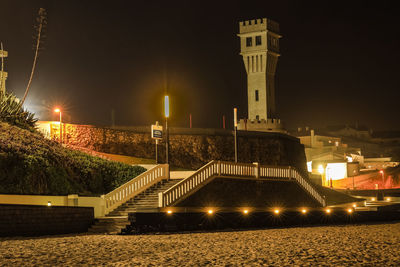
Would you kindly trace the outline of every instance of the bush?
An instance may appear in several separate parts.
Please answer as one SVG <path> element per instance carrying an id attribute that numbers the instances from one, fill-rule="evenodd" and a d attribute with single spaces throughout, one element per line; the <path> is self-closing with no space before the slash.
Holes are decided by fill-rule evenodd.
<path id="1" fill-rule="evenodd" d="M 40 133 L 28 131 L 8 124 L 0 122 L 0 193 L 21 194 L 40 194 L 63 195 L 67 194 L 94 195 L 104 194 L 109 192 L 145 171 L 144 167 L 132 166 L 117 162 L 108 161 L 103 159 L 91 156 L 82 152 L 63 148 L 60 144 L 50 140 L 44 139 Z"/>
<path id="2" fill-rule="evenodd" d="M 0 121 L 6 122 L 13 125 L 32 131 L 35 129 L 35 124 L 37 120 L 34 116 L 34 114 L 22 108 L 19 101 L 15 95 L 7 93 L 4 94 L 0 91 Z"/>

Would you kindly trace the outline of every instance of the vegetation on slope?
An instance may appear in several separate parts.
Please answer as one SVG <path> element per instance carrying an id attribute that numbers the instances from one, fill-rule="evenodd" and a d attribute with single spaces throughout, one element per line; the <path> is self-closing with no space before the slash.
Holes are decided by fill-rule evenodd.
<path id="1" fill-rule="evenodd" d="M 34 131 L 35 127 L 35 124 L 38 120 L 34 118 L 34 114 L 22 108 L 21 105 L 15 95 L 7 93 L 4 94 L 0 91 L 0 121 L 7 122 L 11 124 L 27 130 Z"/>
<path id="2" fill-rule="evenodd" d="M 95 195 L 107 193 L 146 170 L 144 168 L 106 160 L 88 155 L 82 152 L 64 148 L 59 144 L 53 141 L 45 139 L 41 134 L 31 129 L 26 130 L 4 122 L 0 122 L 0 193 L 21 194 L 39 194 L 60 195 L 71 194 L 73 193 L 83 195 Z"/>

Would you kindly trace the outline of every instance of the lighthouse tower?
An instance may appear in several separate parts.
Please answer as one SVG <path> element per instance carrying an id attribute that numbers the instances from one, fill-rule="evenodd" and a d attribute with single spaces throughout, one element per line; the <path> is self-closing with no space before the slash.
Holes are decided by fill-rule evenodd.
<path id="1" fill-rule="evenodd" d="M 7 72 L 2 71 L 2 70 L 4 66 L 2 62 L 4 62 L 4 57 L 5 59 L 8 55 L 8 52 L 0 49 L 0 92 L 4 94 L 5 92 L 5 84 L 7 77 Z"/>
<path id="2" fill-rule="evenodd" d="M 279 55 L 279 40 L 281 36 L 279 33 L 279 24 L 269 19 L 264 18 L 239 22 L 239 31 L 240 45 L 241 49 L 240 54 L 242 56 L 247 76 L 248 112 L 248 119 L 239 121 L 238 130 L 261 131 L 272 131 L 285 132 L 281 123 L 280 119 L 277 118 L 275 99 L 275 76 Z"/>

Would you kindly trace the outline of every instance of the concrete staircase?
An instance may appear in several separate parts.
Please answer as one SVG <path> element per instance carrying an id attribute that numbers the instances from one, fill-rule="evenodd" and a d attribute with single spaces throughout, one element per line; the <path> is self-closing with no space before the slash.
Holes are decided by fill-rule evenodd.
<path id="1" fill-rule="evenodd" d="M 105 233 L 112 234 L 129 233 L 131 229 L 130 227 L 131 223 L 128 218 L 129 213 L 133 213 L 140 209 L 158 209 L 158 193 L 164 191 L 168 189 L 183 179 L 168 180 L 170 181 L 165 180 L 153 186 L 129 200 L 108 214 L 104 217 L 98 218 L 96 219 L 94 224 L 87 230 L 91 233 Z"/>

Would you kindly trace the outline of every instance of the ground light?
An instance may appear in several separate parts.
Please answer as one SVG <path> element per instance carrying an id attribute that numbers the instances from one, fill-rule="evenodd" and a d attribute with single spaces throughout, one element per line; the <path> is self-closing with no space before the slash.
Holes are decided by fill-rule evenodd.
<path id="1" fill-rule="evenodd" d="M 279 209 L 275 209 L 274 212 L 276 215 L 279 215 L 280 211 Z"/>
<path id="2" fill-rule="evenodd" d="M 244 211 L 243 209 L 243 212 L 246 216 L 249 212 L 249 210 L 245 209 Z"/>
<path id="3" fill-rule="evenodd" d="M 167 210 L 167 214 L 172 214 L 172 210 Z"/>
<path id="4" fill-rule="evenodd" d="M 206 212 L 210 215 L 211 215 L 215 212 L 211 209 L 210 209 Z"/>
<path id="5" fill-rule="evenodd" d="M 374 196 L 373 198 L 372 196 L 371 201 L 375 201 L 376 200 Z"/>
<path id="6" fill-rule="evenodd" d="M 333 211 L 332 210 L 328 208 L 328 209 L 325 210 L 326 213 L 329 214 Z"/>
<path id="7" fill-rule="evenodd" d="M 51 207 L 50 206 L 52 205 L 50 200 L 49 202 L 48 200 L 47 206 Z"/>
<path id="8" fill-rule="evenodd" d="M 354 211 L 352 210 L 354 209 L 350 208 L 346 210 L 348 211 L 347 212 L 350 214 Z"/>
<path id="9" fill-rule="evenodd" d="M 308 213 L 307 212 L 307 209 L 304 208 L 300 211 L 304 214 Z"/>
<path id="10" fill-rule="evenodd" d="M 352 205 L 354 209 L 355 208 L 358 206 L 355 204 Z"/>
<path id="11" fill-rule="evenodd" d="M 392 200 L 390 199 L 392 198 L 388 197 L 387 196 L 386 201 L 390 202 Z"/>

